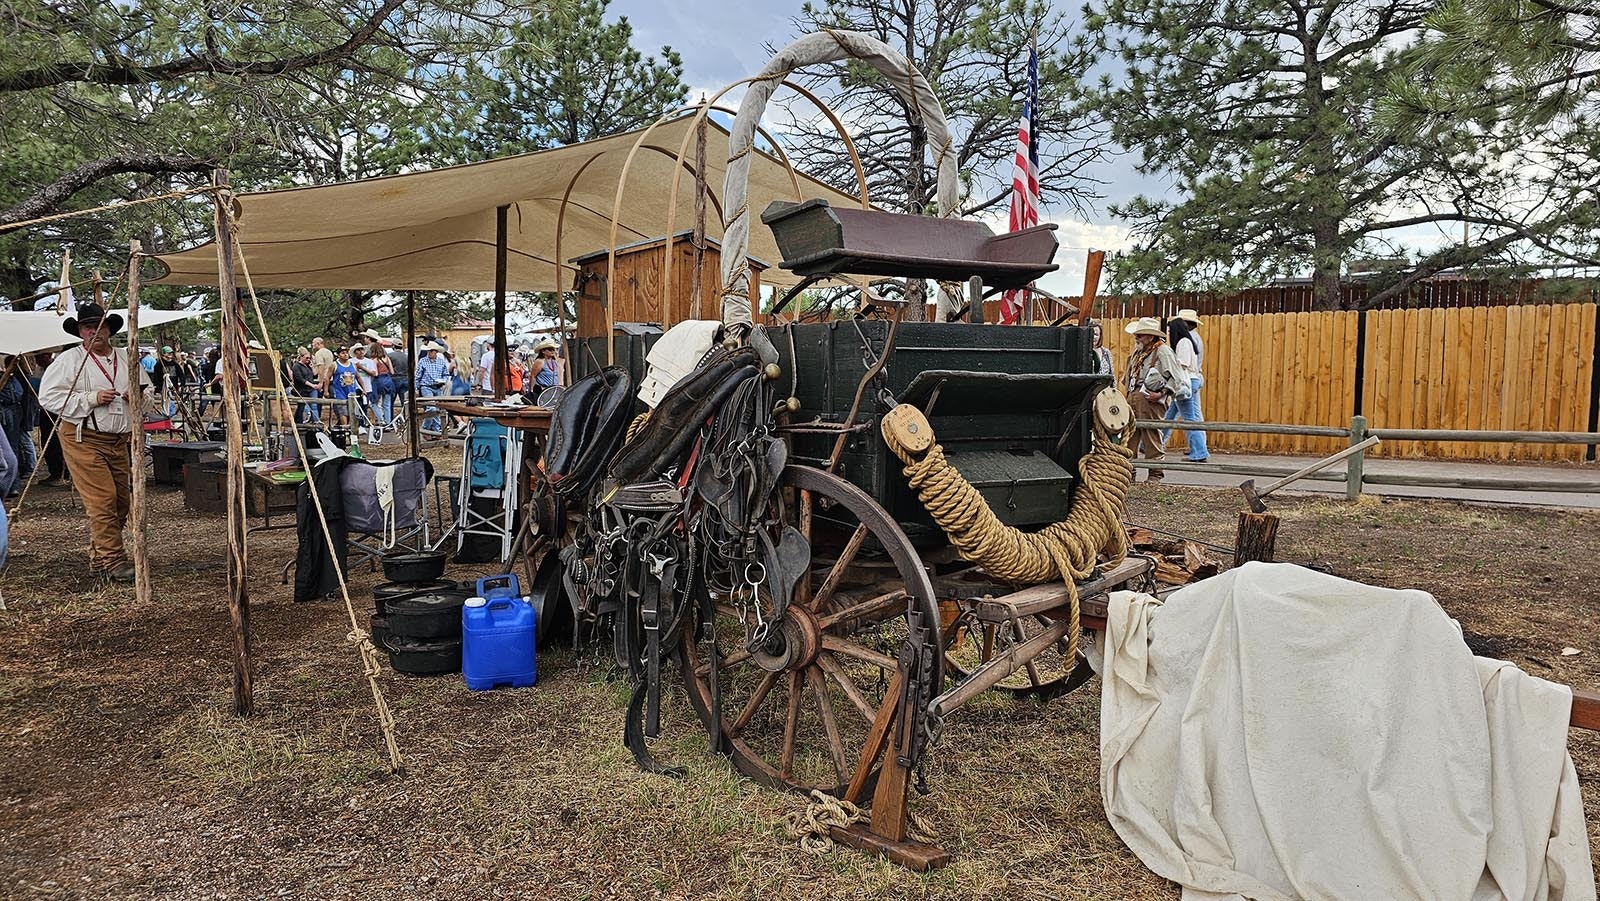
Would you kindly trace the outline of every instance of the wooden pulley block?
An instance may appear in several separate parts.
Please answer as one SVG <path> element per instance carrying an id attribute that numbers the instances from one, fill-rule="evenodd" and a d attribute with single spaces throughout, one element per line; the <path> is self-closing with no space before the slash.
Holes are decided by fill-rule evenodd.
<path id="1" fill-rule="evenodd" d="M 924 454 L 934 444 L 934 433 L 930 424 L 921 410 L 908 404 L 901 404 L 891 409 L 882 419 L 881 429 L 885 439 L 913 454 Z"/>
<path id="2" fill-rule="evenodd" d="M 1099 422 L 1109 433 L 1116 434 L 1128 428 L 1133 422 L 1131 406 L 1126 397 L 1116 387 L 1107 387 L 1097 394 L 1094 404 L 1094 412 Z"/>

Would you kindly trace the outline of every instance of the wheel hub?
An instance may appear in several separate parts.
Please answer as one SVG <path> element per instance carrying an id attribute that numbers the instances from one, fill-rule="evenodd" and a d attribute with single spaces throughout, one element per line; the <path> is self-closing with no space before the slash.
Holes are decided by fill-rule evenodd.
<path id="1" fill-rule="evenodd" d="M 766 642 L 752 652 L 751 659 L 760 668 L 769 672 L 777 673 L 808 666 L 814 663 L 821 648 L 821 630 L 816 619 L 809 611 L 797 606 L 789 606 L 781 621 L 769 629 L 769 636 Z"/>

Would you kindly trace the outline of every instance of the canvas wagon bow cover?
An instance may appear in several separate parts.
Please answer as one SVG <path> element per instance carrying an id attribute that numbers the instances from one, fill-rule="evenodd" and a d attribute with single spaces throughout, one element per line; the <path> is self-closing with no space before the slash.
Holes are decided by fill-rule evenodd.
<path id="1" fill-rule="evenodd" d="M 239 195 L 240 245 L 257 288 L 436 290 L 483 291 L 494 290 L 497 207 L 508 204 L 507 288 L 514 291 L 551 291 L 557 285 L 556 227 L 564 196 L 567 200 L 559 255 L 566 260 L 611 246 L 611 218 L 619 177 L 640 130 L 577 144 L 484 162 L 350 182 Z M 666 233 L 675 158 L 694 125 L 692 113 L 659 124 L 634 156 L 621 208 L 616 244 L 658 237 Z M 758 210 L 773 201 L 798 199 L 788 169 L 772 155 L 757 152 L 750 168 L 749 202 Z M 155 283 L 178 285 L 216 285 L 216 250 L 209 244 L 156 258 L 170 270 Z M 728 152 L 727 132 L 708 120 L 706 147 L 708 197 L 706 234 L 721 238 L 722 186 Z M 691 135 L 680 182 L 673 230 L 690 229 L 694 216 L 693 139 Z M 833 205 L 860 205 L 860 200 L 800 174 L 800 199 L 825 198 Z M 762 258 L 780 258 L 770 233 L 760 228 L 750 239 L 750 254 Z M 774 269 L 763 281 L 775 284 L 792 284 L 798 277 Z M 571 267 L 563 263 L 562 287 L 570 288 Z"/>

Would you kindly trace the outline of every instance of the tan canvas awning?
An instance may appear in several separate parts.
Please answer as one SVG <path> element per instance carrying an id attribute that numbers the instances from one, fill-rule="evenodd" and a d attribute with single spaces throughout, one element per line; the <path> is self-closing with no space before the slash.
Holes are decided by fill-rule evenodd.
<path id="1" fill-rule="evenodd" d="M 548 291 L 556 289 L 557 219 L 567 197 L 559 255 L 566 260 L 609 247 L 612 209 L 622 168 L 640 132 L 636 131 L 574 145 L 473 164 L 351 182 L 240 195 L 240 240 L 245 261 L 256 287 L 292 288 L 492 291 L 495 284 L 496 208 L 508 204 L 507 288 L 514 291 Z M 689 114 L 659 125 L 635 154 L 622 203 L 617 245 L 665 235 L 676 156 L 694 121 Z M 770 201 L 798 199 L 788 169 L 773 156 L 758 152 L 751 166 L 749 204 L 757 215 Z M 210 244 L 157 258 L 170 269 L 157 283 L 188 286 L 217 285 L 216 251 Z M 707 234 L 720 238 L 722 184 L 728 150 L 727 133 L 713 122 L 707 132 Z M 673 230 L 690 228 L 694 214 L 693 177 L 686 168 L 681 179 Z M 859 204 L 859 198 L 845 195 L 805 175 L 799 175 L 799 198 L 823 197 L 835 204 Z M 768 230 L 759 227 L 750 238 L 749 254 L 771 261 L 781 258 Z M 796 277 L 775 268 L 762 276 L 765 283 L 794 284 Z M 571 267 L 563 263 L 562 288 L 570 288 Z M 690 136 L 686 165 L 692 165 L 694 142 Z"/>

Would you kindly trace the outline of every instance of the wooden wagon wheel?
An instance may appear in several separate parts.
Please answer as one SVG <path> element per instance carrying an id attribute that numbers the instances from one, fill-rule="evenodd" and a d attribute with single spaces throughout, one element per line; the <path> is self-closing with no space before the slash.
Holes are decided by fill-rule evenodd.
<path id="1" fill-rule="evenodd" d="M 961 682 L 980 666 L 1035 637 L 1053 622 L 1048 617 L 1034 613 L 989 623 L 969 616 L 958 618 L 945 637 L 945 665 L 954 682 Z M 1043 701 L 1062 696 L 1082 686 L 1095 674 L 1081 651 L 1070 660 L 1066 657 L 1067 643 L 1064 639 L 1050 646 L 993 688 L 1015 695 Z"/>
<path id="2" fill-rule="evenodd" d="M 842 797 L 854 778 L 875 717 L 898 704 L 899 653 L 909 639 L 911 612 L 937 627 L 937 609 L 930 578 L 901 529 L 872 498 L 842 478 L 811 467 L 790 465 L 783 473 L 783 486 L 796 494 L 794 508 L 803 532 L 809 523 L 814 556 L 810 580 L 803 580 L 782 626 L 787 651 L 750 653 L 745 639 L 755 625 L 753 613 L 719 602 L 714 627 L 724 657 L 720 671 L 722 733 L 729 753 L 739 771 L 772 787 L 825 791 Z M 709 731 L 713 723 L 708 642 L 686 636 L 685 678 L 690 699 Z M 856 781 L 858 790 L 875 782 L 876 764 L 869 761 L 868 772 Z M 923 694 L 942 683 L 942 664 L 936 652 L 933 678 Z M 870 561 L 888 566 L 859 566 Z"/>

